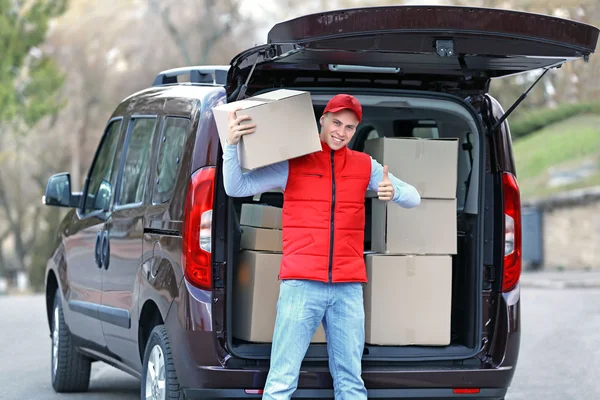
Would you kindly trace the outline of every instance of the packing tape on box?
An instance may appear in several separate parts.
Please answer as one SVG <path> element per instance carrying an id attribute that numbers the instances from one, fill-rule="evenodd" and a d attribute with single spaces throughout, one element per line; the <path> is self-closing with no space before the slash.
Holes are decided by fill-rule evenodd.
<path id="1" fill-rule="evenodd" d="M 425 149 L 425 144 L 424 140 L 426 139 L 417 139 L 415 150 L 416 151 L 415 156 L 416 158 L 420 158 L 424 155 Z"/>
<path id="2" fill-rule="evenodd" d="M 416 275 L 416 257 L 412 256 L 407 256 L 407 263 L 406 276 L 411 277 Z"/>
<path id="3" fill-rule="evenodd" d="M 279 227 L 281 226 L 281 222 L 279 217 L 278 219 L 279 214 L 281 211 L 281 209 L 274 208 L 271 210 L 272 214 L 272 218 L 270 218 L 269 222 L 271 226 L 275 227 Z"/>
<path id="4" fill-rule="evenodd" d="M 252 206 L 251 218 L 252 224 L 258 226 L 262 226 L 263 221 L 273 227 L 278 226 L 277 222 L 278 220 L 277 215 L 278 211 L 275 207 L 259 204 Z"/>
<path id="5" fill-rule="evenodd" d="M 250 210 L 249 215 L 249 220 L 251 225 L 257 225 L 258 215 L 259 217 L 258 212 L 256 206 L 252 204 L 248 206 L 249 210 Z"/>

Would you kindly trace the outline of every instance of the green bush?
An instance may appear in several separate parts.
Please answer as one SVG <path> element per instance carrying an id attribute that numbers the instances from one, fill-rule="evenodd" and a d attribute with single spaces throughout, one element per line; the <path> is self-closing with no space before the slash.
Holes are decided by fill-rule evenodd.
<path id="1" fill-rule="evenodd" d="M 589 113 L 600 114 L 600 102 L 565 104 L 553 109 L 544 109 L 531 111 L 524 114 L 518 118 L 510 122 L 510 130 L 513 139 L 523 137 L 541 129 L 551 124 L 559 122 L 577 115 Z"/>

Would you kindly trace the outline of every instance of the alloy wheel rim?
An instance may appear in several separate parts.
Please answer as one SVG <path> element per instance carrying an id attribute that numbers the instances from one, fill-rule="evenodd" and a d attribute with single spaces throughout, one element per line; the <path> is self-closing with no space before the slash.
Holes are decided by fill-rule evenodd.
<path id="1" fill-rule="evenodd" d="M 162 400 L 166 399 L 165 380 L 165 368 L 164 355 L 160 346 L 156 344 L 152 349 L 148 362 L 146 378 L 145 397 L 148 400 Z"/>
<path id="2" fill-rule="evenodd" d="M 52 339 L 52 368 L 53 376 L 57 375 L 56 374 L 58 363 L 59 338 L 59 312 L 58 307 L 55 307 L 54 312 L 53 326 Z"/>

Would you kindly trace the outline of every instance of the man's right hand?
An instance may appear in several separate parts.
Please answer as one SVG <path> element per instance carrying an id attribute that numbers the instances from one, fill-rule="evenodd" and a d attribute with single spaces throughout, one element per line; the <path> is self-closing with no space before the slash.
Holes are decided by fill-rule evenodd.
<path id="1" fill-rule="evenodd" d="M 236 116 L 236 112 L 242 108 L 239 108 L 229 113 L 229 130 L 227 142 L 232 145 L 237 145 L 243 135 L 250 134 L 255 132 L 256 124 L 252 124 L 250 123 L 241 125 L 241 122 L 246 121 L 251 122 L 251 117 L 247 115 Z"/>

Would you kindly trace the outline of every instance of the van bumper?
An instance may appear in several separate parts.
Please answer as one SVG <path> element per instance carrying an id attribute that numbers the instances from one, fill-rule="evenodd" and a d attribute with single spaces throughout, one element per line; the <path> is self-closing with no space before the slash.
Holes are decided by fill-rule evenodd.
<path id="1" fill-rule="evenodd" d="M 511 382 L 515 368 L 505 366 L 497 368 L 483 369 L 421 370 L 404 371 L 392 370 L 364 370 L 362 376 L 370 398 L 427 399 L 503 399 Z M 268 370 L 260 369 L 239 369 L 201 368 L 205 387 L 185 388 L 186 398 L 195 399 L 225 399 L 260 398 L 262 394 L 253 392 L 263 388 Z M 329 371 L 322 369 L 302 369 L 294 398 L 309 398 L 322 399 L 333 398 L 333 384 Z M 478 388 L 480 393 L 466 394 L 455 394 L 453 388 Z"/>
<path id="2" fill-rule="evenodd" d="M 470 399 L 503 400 L 506 394 L 506 389 L 502 388 L 495 388 L 481 389 L 478 394 L 454 394 L 452 389 L 443 388 L 441 389 L 376 389 L 368 390 L 368 399 L 461 399 L 468 398 Z M 261 398 L 262 394 L 250 394 L 242 389 L 189 389 L 184 391 L 186 399 L 196 399 L 200 400 L 211 399 L 242 399 Z M 330 389 L 298 389 L 292 398 L 319 399 L 334 399 L 334 392 Z"/>

